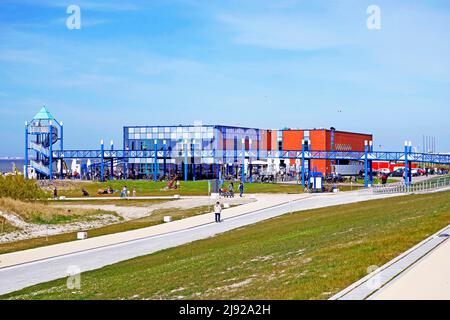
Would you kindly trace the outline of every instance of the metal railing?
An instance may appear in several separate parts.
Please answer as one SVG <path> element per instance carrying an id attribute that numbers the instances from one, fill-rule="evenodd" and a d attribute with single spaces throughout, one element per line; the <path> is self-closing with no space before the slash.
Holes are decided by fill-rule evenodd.
<path id="1" fill-rule="evenodd" d="M 435 178 L 428 180 L 422 182 L 414 183 L 408 186 L 402 182 L 390 184 L 382 185 L 376 185 L 372 187 L 372 192 L 375 194 L 387 194 L 406 193 L 404 194 L 413 193 L 418 193 L 427 192 L 444 188 L 450 187 L 450 176 L 441 177 Z"/>

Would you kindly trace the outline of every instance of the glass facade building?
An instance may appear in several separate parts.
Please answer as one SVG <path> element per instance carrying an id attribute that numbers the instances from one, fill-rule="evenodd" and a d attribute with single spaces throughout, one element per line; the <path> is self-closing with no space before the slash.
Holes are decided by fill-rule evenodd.
<path id="1" fill-rule="evenodd" d="M 243 149 L 247 151 L 255 151 L 255 160 L 259 160 L 259 150 L 277 150 L 279 135 L 273 130 L 215 125 L 201 125 L 157 126 L 132 126 L 124 127 L 124 149 L 133 151 L 148 150 L 155 150 L 159 151 L 156 168 L 158 177 L 184 174 L 184 164 L 187 160 L 188 175 L 189 179 L 217 178 L 220 173 L 224 175 L 237 175 L 242 162 L 237 153 Z M 145 177 L 154 174 L 155 166 L 155 159 L 147 158 L 134 158 L 129 160 L 128 168 L 135 177 Z M 189 158 L 185 158 L 185 148 L 190 153 Z M 216 150 L 225 151 L 218 155 L 214 154 Z M 200 154 L 194 151 L 209 151 Z"/>

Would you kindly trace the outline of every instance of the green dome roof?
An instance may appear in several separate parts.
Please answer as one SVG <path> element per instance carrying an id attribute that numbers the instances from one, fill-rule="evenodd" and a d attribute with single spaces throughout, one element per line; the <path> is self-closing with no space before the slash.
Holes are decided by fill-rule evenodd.
<path id="1" fill-rule="evenodd" d="M 54 119 L 52 115 L 47 109 L 44 105 L 39 112 L 34 116 L 33 120 L 52 120 Z"/>

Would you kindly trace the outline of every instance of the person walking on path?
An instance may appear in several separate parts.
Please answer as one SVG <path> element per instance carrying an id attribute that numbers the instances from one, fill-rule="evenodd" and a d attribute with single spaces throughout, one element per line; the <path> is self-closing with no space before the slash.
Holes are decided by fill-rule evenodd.
<path id="1" fill-rule="evenodd" d="M 56 187 L 54 187 L 53 193 L 53 197 L 55 200 L 58 199 L 58 191 Z"/>
<path id="2" fill-rule="evenodd" d="M 243 182 L 240 182 L 239 188 L 240 196 L 241 197 L 243 197 L 244 190 L 244 186 Z"/>
<path id="3" fill-rule="evenodd" d="M 219 201 L 217 201 L 214 207 L 215 218 L 215 222 L 217 223 L 221 222 L 221 213 L 222 209 L 221 205 Z"/>

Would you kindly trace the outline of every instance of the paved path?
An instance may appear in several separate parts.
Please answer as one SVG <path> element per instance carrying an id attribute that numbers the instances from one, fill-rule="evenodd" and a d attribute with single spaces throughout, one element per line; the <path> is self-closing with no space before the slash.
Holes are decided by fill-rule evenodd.
<path id="1" fill-rule="evenodd" d="M 407 291 L 403 291 L 402 295 L 393 294 L 388 298 L 391 286 L 397 289 L 397 281 L 402 278 L 404 274 L 408 274 L 409 270 L 417 264 L 421 264 L 423 260 L 428 258 L 429 254 L 440 248 L 443 243 L 448 242 L 448 236 L 450 233 L 450 225 L 449 225 L 416 245 L 364 277 L 330 298 L 330 300 L 360 300 L 384 298 L 391 299 L 402 299 L 404 294 L 410 294 L 411 296 L 432 296 L 436 293 L 442 297 L 443 290 L 437 290 L 433 290 L 433 286 L 427 288 L 423 287 L 420 291 L 416 287 L 416 282 L 421 282 L 425 284 L 429 284 L 429 276 L 425 273 L 421 274 L 417 279 L 406 281 L 410 286 Z M 434 284 L 437 289 L 443 284 L 448 289 L 450 274 L 443 272 L 438 272 L 439 276 L 434 278 Z M 426 271 L 433 272 L 440 269 L 444 266 L 444 270 L 449 270 L 448 266 L 449 260 L 445 264 L 439 265 L 432 266 Z M 446 254 L 448 259 L 450 251 L 440 251 L 439 257 L 444 258 Z M 404 280 L 400 280 L 400 285 L 402 284 Z M 385 293 L 387 289 L 388 294 Z"/>
<path id="2" fill-rule="evenodd" d="M 405 271 L 369 298 L 371 300 L 450 300 L 450 240 L 446 236 L 439 245 L 417 262 L 411 266 Z M 450 227 L 446 230 L 450 231 Z"/>
<path id="3" fill-rule="evenodd" d="M 223 211 L 224 222 L 217 224 L 211 222 L 213 215 L 203 215 L 189 218 L 162 225 L 98 237 L 80 241 L 76 241 L 0 255 L 0 295 L 36 284 L 60 278 L 65 277 L 70 266 L 75 266 L 82 272 L 98 268 L 132 258 L 152 253 L 157 251 L 213 236 L 224 232 L 295 211 L 299 211 L 389 197 L 394 195 L 374 195 L 368 192 L 348 192 L 334 194 L 266 195 L 255 202 L 228 209 Z"/>

